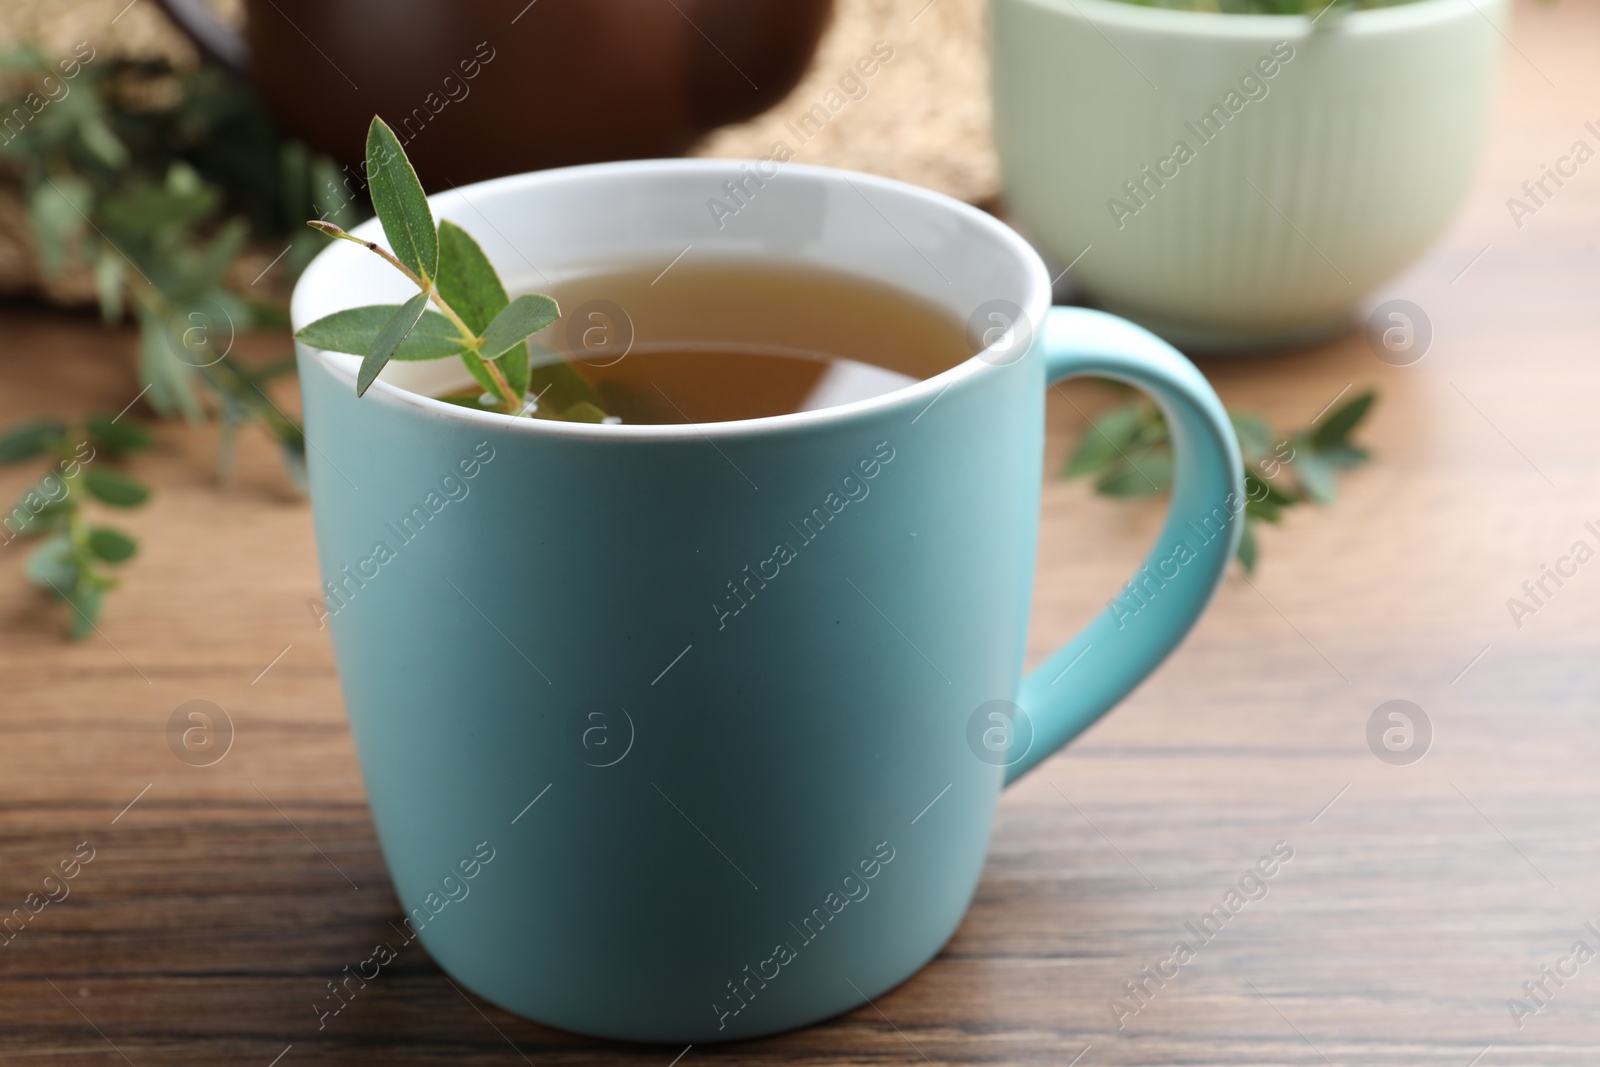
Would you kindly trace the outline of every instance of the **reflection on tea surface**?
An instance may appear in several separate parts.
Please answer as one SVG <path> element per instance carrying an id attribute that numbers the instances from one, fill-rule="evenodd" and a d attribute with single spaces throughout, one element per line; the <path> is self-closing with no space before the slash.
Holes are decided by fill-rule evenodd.
<path id="1" fill-rule="evenodd" d="M 626 423 L 716 422 L 757 418 L 835 406 L 880 395 L 951 368 L 974 354 L 960 322 L 933 304 L 869 279 L 820 269 L 727 259 L 694 263 L 691 258 L 662 272 L 659 266 L 597 269 L 539 288 L 559 301 L 563 317 L 532 340 L 535 365 L 564 355 L 599 392 L 609 416 Z M 479 392 L 475 387 L 444 395 L 444 399 L 466 400 Z"/>

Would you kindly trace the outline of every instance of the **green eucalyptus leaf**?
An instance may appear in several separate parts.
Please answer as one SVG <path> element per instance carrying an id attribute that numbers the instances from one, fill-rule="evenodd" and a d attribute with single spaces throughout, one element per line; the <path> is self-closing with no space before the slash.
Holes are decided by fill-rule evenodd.
<path id="1" fill-rule="evenodd" d="M 309 496 L 309 488 L 304 435 L 296 426 L 294 436 L 279 440 L 279 446 L 285 468 L 296 491 L 303 497 Z"/>
<path id="2" fill-rule="evenodd" d="M 141 379 L 150 387 L 146 395 L 157 412 L 164 415 L 180 413 L 191 423 L 199 423 L 205 414 L 191 385 L 192 368 L 179 359 L 174 351 L 175 343 L 169 335 L 167 323 L 157 314 L 141 308 L 138 316 L 140 328 L 138 362 Z"/>
<path id="3" fill-rule="evenodd" d="M 1348 444 L 1338 444 L 1318 451 L 1319 456 L 1330 465 L 1339 470 L 1347 470 L 1362 466 L 1370 461 L 1371 455 L 1368 450 Z"/>
<path id="4" fill-rule="evenodd" d="M 1296 497 L 1280 488 L 1274 479 L 1264 479 L 1254 471 L 1246 470 L 1244 480 L 1247 500 L 1262 500 L 1279 507 L 1293 505 L 1296 501 Z"/>
<path id="5" fill-rule="evenodd" d="M 344 186 L 338 166 L 330 158 L 320 155 L 315 155 L 310 158 L 309 172 L 314 205 L 320 216 L 346 229 L 357 221 L 352 198 Z"/>
<path id="6" fill-rule="evenodd" d="M 401 305 L 373 305 L 340 311 L 311 323 L 295 334 L 297 339 L 315 348 L 364 356 L 372 349 L 380 332 L 399 310 Z M 427 309 L 391 358 L 406 361 L 432 360 L 457 355 L 463 351 L 463 342 L 455 326 L 441 314 Z"/>
<path id="7" fill-rule="evenodd" d="M 174 293 L 169 297 L 172 307 L 167 320 L 168 346 L 177 362 L 197 372 L 194 376 L 202 385 L 214 381 L 213 372 L 205 373 L 206 368 L 213 368 L 227 356 L 239 331 L 250 326 L 247 308 L 231 294 L 215 289 L 212 280 L 206 279 L 190 289 L 186 282 L 176 284 Z M 185 259 L 185 270 L 195 266 L 195 259 Z M 181 296 L 177 290 L 187 293 L 202 292 L 197 296 Z"/>
<path id="8" fill-rule="evenodd" d="M 1139 398 L 1143 396 L 1140 390 L 1131 384 L 1117 379 L 1105 378 L 1093 378 L 1092 380 L 1096 386 L 1113 395 L 1128 400 Z"/>
<path id="9" fill-rule="evenodd" d="M 531 383 L 530 354 L 524 339 L 554 322 L 560 313 L 555 301 L 546 296 L 526 293 L 501 309 L 484 329 L 480 355 L 492 356 L 519 402 L 527 393 Z M 580 398 L 592 404 L 596 398 L 590 394 Z"/>
<path id="10" fill-rule="evenodd" d="M 82 640 L 93 630 L 94 624 L 100 616 L 107 586 L 85 582 L 68 592 L 66 599 L 72 610 L 72 615 L 69 626 L 69 634 L 73 640 Z"/>
<path id="11" fill-rule="evenodd" d="M 1251 518 L 1274 524 L 1281 522 L 1283 506 L 1266 500 L 1251 500 L 1246 503 L 1245 513 Z"/>
<path id="12" fill-rule="evenodd" d="M 493 361 L 504 376 L 514 396 L 520 401 L 526 397 L 530 381 L 530 357 L 525 342 L 513 346 Z"/>
<path id="13" fill-rule="evenodd" d="M 97 449 L 115 456 L 149 447 L 152 439 L 148 430 L 135 422 L 124 422 L 117 418 L 100 415 L 87 420 L 86 427 L 92 442 Z"/>
<path id="14" fill-rule="evenodd" d="M 137 552 L 137 542 L 121 531 L 111 527 L 98 526 L 91 529 L 88 536 L 88 545 L 91 552 L 95 557 L 109 563 L 120 563 L 132 557 Z"/>
<path id="15" fill-rule="evenodd" d="M 184 160 L 178 160 L 171 163 L 167 169 L 165 187 L 170 194 L 182 200 L 205 194 L 208 186 L 199 173 L 190 163 Z"/>
<path id="16" fill-rule="evenodd" d="M 193 282 L 214 285 L 221 283 L 229 267 L 243 250 L 249 238 L 250 228 L 245 219 L 236 217 L 225 221 L 217 230 L 215 234 L 188 266 L 188 272 Z"/>
<path id="17" fill-rule="evenodd" d="M 1273 523 L 1280 522 L 1282 509 L 1298 502 L 1298 498 L 1279 487 L 1274 480 L 1263 478 L 1252 470 L 1245 470 L 1244 481 L 1247 514 L 1261 520 Z"/>
<path id="18" fill-rule="evenodd" d="M 510 302 L 498 275 L 477 243 L 466 231 L 446 219 L 438 227 L 439 253 L 437 288 L 440 295 L 476 334 L 482 334 L 492 321 Z"/>
<path id="19" fill-rule="evenodd" d="M 1249 412 L 1230 412 L 1229 414 L 1243 455 L 1247 463 L 1253 462 L 1268 453 L 1273 447 L 1273 435 L 1269 425 L 1260 415 Z"/>
<path id="20" fill-rule="evenodd" d="M 14 527 L 16 523 L 25 521 L 20 514 L 43 520 L 48 512 L 59 510 L 64 511 L 72 506 L 71 493 L 72 484 L 54 470 L 43 476 L 20 497 L 12 508 L 4 517 L 4 521 Z M 38 523 L 31 523 L 29 532 L 38 533 L 40 529 Z"/>
<path id="21" fill-rule="evenodd" d="M 1363 421 L 1376 398 L 1376 392 L 1367 389 L 1331 412 L 1311 436 L 1311 444 L 1318 449 L 1327 449 L 1336 445 L 1348 443 L 1349 434 Z"/>
<path id="22" fill-rule="evenodd" d="M 1335 468 L 1324 460 L 1319 453 L 1306 450 L 1298 453 L 1292 464 L 1298 483 L 1307 498 L 1321 505 L 1332 504 L 1337 492 L 1337 474 Z"/>
<path id="23" fill-rule="evenodd" d="M 513 399 L 508 397 L 503 397 L 498 384 L 487 369 L 483 361 L 470 351 L 463 351 L 460 355 L 463 363 L 479 386 L 487 393 L 494 397 L 504 400 Z"/>
<path id="24" fill-rule="evenodd" d="M 1156 446 L 1166 447 L 1170 446 L 1171 436 L 1164 417 L 1158 408 L 1153 405 L 1147 405 L 1145 420 L 1140 432 L 1133 442 L 1133 447 L 1139 449 Z"/>
<path id="25" fill-rule="evenodd" d="M 96 215 L 101 229 L 106 230 L 118 244 L 139 243 L 165 235 L 176 235 L 183 229 L 194 226 L 211 217 L 223 205 L 224 195 L 220 188 L 203 182 L 188 164 L 176 161 L 168 169 L 165 181 L 158 182 L 142 176 L 126 180 L 100 199 Z"/>
<path id="26" fill-rule="evenodd" d="M 129 160 L 129 150 L 99 115 L 89 115 L 78 123 L 78 134 L 84 146 L 105 165 L 114 169 L 121 169 Z"/>
<path id="27" fill-rule="evenodd" d="M 1237 557 L 1246 574 L 1254 574 L 1258 557 L 1258 547 L 1255 526 L 1247 509 L 1237 550 Z"/>
<path id="28" fill-rule="evenodd" d="M 1121 461 L 1096 482 L 1096 491 L 1103 495 L 1127 498 L 1145 497 L 1165 491 L 1172 484 L 1173 462 L 1170 450 L 1155 448 Z"/>
<path id="29" fill-rule="evenodd" d="M 345 178 L 334 163 L 325 156 L 308 154 L 297 142 L 285 142 L 280 149 L 280 166 L 285 172 L 294 171 L 299 184 L 291 189 L 286 175 L 284 194 L 284 214 L 286 218 L 300 218 L 309 212 L 318 220 L 327 222 L 346 230 L 356 223 L 350 195 L 344 185 Z M 283 263 L 284 274 L 291 279 L 297 278 L 315 255 L 330 242 L 330 236 L 324 233 L 297 235 Z"/>
<path id="30" fill-rule="evenodd" d="M 102 467 L 96 467 L 85 472 L 82 478 L 84 488 L 92 495 L 107 505 L 127 508 L 142 505 L 149 496 L 150 490 L 143 484 L 117 471 Z"/>
<path id="31" fill-rule="evenodd" d="M 18 43 L 0 46 L 0 72 L 33 74 L 49 70 L 48 62 L 42 53 L 31 44 Z"/>
<path id="32" fill-rule="evenodd" d="M 1107 410 L 1085 431 L 1063 471 L 1065 477 L 1076 477 L 1100 471 L 1121 459 L 1143 428 L 1142 404 L 1136 401 Z"/>
<path id="33" fill-rule="evenodd" d="M 28 200 L 29 214 L 40 265 L 47 275 L 57 275 L 64 267 L 71 242 L 89 226 L 88 219 L 94 204 L 94 188 L 87 180 L 70 174 L 43 180 L 31 190 Z"/>
<path id="34" fill-rule="evenodd" d="M 30 537 L 37 536 L 62 527 L 68 522 L 72 505 L 62 501 L 46 504 L 36 510 L 21 501 L 0 517 L 0 526 L 20 537 Z"/>
<path id="35" fill-rule="evenodd" d="M 413 330 L 422 316 L 429 298 L 428 291 L 421 291 L 397 309 L 379 331 L 360 366 L 357 382 L 357 396 L 362 396 Z"/>
<path id="36" fill-rule="evenodd" d="M 579 373 L 573 365 L 558 354 L 542 345 L 534 344 L 529 346 L 534 354 L 531 364 L 528 389 L 531 394 L 539 397 L 539 407 L 542 412 L 561 412 L 580 402 L 587 402 L 603 410 L 604 401 L 593 385 Z"/>
<path id="37" fill-rule="evenodd" d="M 93 271 L 96 296 L 103 320 L 111 325 L 120 322 L 124 314 L 123 290 L 124 286 L 123 266 L 125 262 L 120 255 L 101 246 L 94 256 Z"/>
<path id="38" fill-rule="evenodd" d="M 390 127 L 375 115 L 369 128 L 366 146 L 367 171 L 372 202 L 392 251 L 399 260 L 428 282 L 437 275 L 440 248 L 439 239 L 425 194 L 414 170 Z"/>
<path id="39" fill-rule="evenodd" d="M 494 358 L 543 329 L 559 317 L 559 308 L 554 300 L 541 294 L 524 294 L 502 309 L 484 329 L 479 354 L 484 358 Z"/>
<path id="40" fill-rule="evenodd" d="M 74 558 L 72 541 L 68 533 L 62 532 L 53 535 L 35 547 L 26 559 L 25 575 L 29 582 L 64 598 L 78 583 L 79 567 Z"/>
<path id="41" fill-rule="evenodd" d="M 250 368 L 247 375 L 250 381 L 257 384 L 266 382 L 285 375 L 294 373 L 297 368 L 297 360 L 291 355 L 284 358 Z"/>
<path id="42" fill-rule="evenodd" d="M 66 425 L 58 420 L 41 420 L 15 426 L 0 435 L 0 464 L 13 464 L 58 449 L 65 442 Z"/>
<path id="43" fill-rule="evenodd" d="M 568 422 L 603 423 L 607 416 L 601 408 L 587 401 L 581 401 L 570 406 L 561 413 L 561 419 Z"/>

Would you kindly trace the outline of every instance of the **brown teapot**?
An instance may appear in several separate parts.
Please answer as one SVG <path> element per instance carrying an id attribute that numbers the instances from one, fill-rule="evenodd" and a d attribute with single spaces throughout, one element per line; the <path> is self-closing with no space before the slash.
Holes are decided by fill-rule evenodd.
<path id="1" fill-rule="evenodd" d="M 434 190 L 516 172 L 587 162 L 678 155 L 715 127 L 751 118 L 782 100 L 804 73 L 831 12 L 832 0 L 256 0 L 246 0 L 247 25 L 242 36 L 215 19 L 200 0 L 159 0 L 207 57 L 251 79 L 283 131 L 350 165 L 361 160 L 369 119 L 377 113 L 393 126 L 425 185 Z"/>

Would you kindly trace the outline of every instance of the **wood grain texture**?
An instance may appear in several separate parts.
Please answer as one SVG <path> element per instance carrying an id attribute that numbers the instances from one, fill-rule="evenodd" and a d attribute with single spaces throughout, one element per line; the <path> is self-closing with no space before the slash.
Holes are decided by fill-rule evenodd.
<path id="1" fill-rule="evenodd" d="M 1600 280 L 1600 170 L 1592 163 L 1518 229 L 1504 202 L 1600 119 L 1600 9 L 1563 0 L 1518 6 L 1488 158 L 1459 222 L 1422 263 L 1383 292 L 1420 303 L 1436 330 L 1428 358 L 1408 369 L 1381 365 L 1357 332 L 1295 355 L 1205 365 L 1226 400 L 1301 425 L 1350 384 L 1378 383 L 1384 396 L 1366 436 L 1380 460 L 1347 480 L 1339 504 L 1266 533 L 1257 578 L 1231 577 L 1188 643 L 1120 709 L 1004 797 L 984 878 L 966 922 L 936 961 L 870 1008 L 765 1042 L 689 1049 L 678 1064 L 1430 1065 L 1591 1065 L 1600 1059 L 1600 962 L 1590 962 L 1519 1029 L 1505 1004 L 1600 922 L 1600 843 L 1593 832 L 1600 762 L 1600 566 L 1584 568 L 1518 629 L 1504 603 L 1600 518 L 1596 285 Z M 612 1046 L 527 1024 L 459 992 L 415 945 L 319 1033 L 312 1005 L 342 968 L 363 959 L 399 917 L 365 805 L 327 641 L 304 604 L 317 591 L 309 519 L 261 440 L 247 440 L 233 486 L 214 487 L 208 435 L 163 426 L 156 450 L 134 462 L 159 495 L 127 521 L 145 544 L 95 636 L 75 647 L 59 638 L 61 618 L 21 584 L 19 546 L 0 547 L 0 914 L 18 906 L 84 840 L 97 851 L 70 889 L 0 950 L 0 1063 L 180 1065 L 279 1064 L 670 1064 L 684 1049 Z M 1107 502 L 1054 479 L 1048 483 L 1030 656 L 1037 660 L 1100 606 L 1155 532 L 1160 507 Z M 14 307 L 0 315 L 0 416 L 119 408 L 135 395 L 130 334 Z M 1107 1004 L 1280 839 L 1295 849 L 1263 900 L 1249 904 L 1119 1031 Z M 209 769 L 185 766 L 168 751 L 162 730 L 176 705 L 199 697 L 227 708 L 238 732 L 228 757 Z M 1413 766 L 1386 766 L 1366 749 L 1367 717 L 1392 697 L 1417 701 L 1434 724 L 1433 750 Z M 1056 466 L 1099 395 L 1078 385 L 1051 396 L 1049 462 Z M 0 492 L 20 490 L 24 475 L 5 470 Z"/>

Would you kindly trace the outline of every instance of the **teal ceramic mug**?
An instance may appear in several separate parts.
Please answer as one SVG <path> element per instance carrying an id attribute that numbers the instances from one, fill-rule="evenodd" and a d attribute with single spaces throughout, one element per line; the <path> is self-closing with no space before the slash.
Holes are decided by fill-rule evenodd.
<path id="1" fill-rule="evenodd" d="M 1232 558 L 1243 500 L 1238 449 L 1224 409 L 1194 366 L 1148 332 L 1100 312 L 1049 307 L 1049 278 L 1032 248 L 991 216 L 932 192 L 880 178 L 797 165 L 681 160 L 606 164 L 503 178 L 433 198 L 434 212 L 474 233 L 503 274 L 527 286 L 594 264 L 667 263 L 684 251 L 834 269 L 887 282 L 983 329 L 989 348 L 948 372 L 868 400 L 776 417 L 705 425 L 578 425 L 483 414 L 428 398 L 443 364 L 394 363 L 362 400 L 355 396 L 356 357 L 299 349 L 311 489 L 326 609 L 355 744 L 386 861 L 409 928 L 453 978 L 503 1008 L 563 1029 L 622 1039 L 701 1042 L 774 1033 L 845 1011 L 905 980 L 936 954 L 956 928 L 977 885 L 1000 789 L 1090 725 L 1153 669 L 1193 625 Z M 1027 676 L 1022 673 L 1042 481 L 1044 392 L 1049 382 L 1084 373 L 1119 378 L 1152 392 L 1172 422 L 1177 466 L 1171 514 L 1146 564 L 1089 628 Z M 354 244 L 335 243 L 307 269 L 293 299 L 296 328 L 341 308 L 404 298 L 406 282 Z M 742 188 L 735 215 L 710 208 Z"/>

